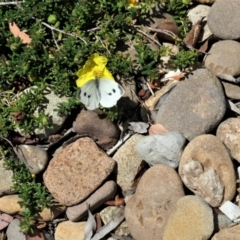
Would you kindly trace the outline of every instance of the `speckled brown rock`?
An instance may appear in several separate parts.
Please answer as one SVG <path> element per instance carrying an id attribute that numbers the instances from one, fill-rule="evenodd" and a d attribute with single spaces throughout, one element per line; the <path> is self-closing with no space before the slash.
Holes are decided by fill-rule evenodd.
<path id="1" fill-rule="evenodd" d="M 216 135 L 224 144 L 228 149 L 232 157 L 238 161 L 239 163 L 240 161 L 240 119 L 238 118 L 229 118 L 220 124 L 217 130 L 217 134 Z"/>
<path id="2" fill-rule="evenodd" d="M 78 115 L 76 119 L 73 123 L 73 127 L 74 129 L 78 134 L 88 136 L 95 140 L 98 145 L 105 150 L 107 150 L 114 146 L 117 142 L 119 138 L 120 134 L 120 130 L 117 125 L 117 124 L 110 121 L 108 119 L 105 113 L 102 111 L 98 109 L 92 111 L 90 110 L 85 110 L 83 109 Z"/>
<path id="3" fill-rule="evenodd" d="M 125 209 L 125 214 L 126 220 L 129 230 L 131 234 L 135 240 L 145 240 L 149 239 L 153 240 L 162 239 L 164 227 L 167 222 L 169 216 L 172 212 L 176 203 L 180 198 L 184 196 L 183 186 L 181 180 L 178 175 L 174 169 L 166 165 L 159 164 L 152 167 L 145 172 L 138 185 L 136 192 L 133 196 L 127 203 Z"/>
<path id="4" fill-rule="evenodd" d="M 239 240 L 240 238 L 240 224 L 237 225 L 230 228 L 228 228 L 222 229 L 211 238 L 211 240 Z"/>
<path id="5" fill-rule="evenodd" d="M 91 139 L 86 137 L 87 138 L 80 138 L 73 143 L 67 146 L 51 160 L 47 169 L 43 175 L 44 183 L 52 195 L 63 205 L 70 206 L 77 204 L 87 197 L 100 186 L 103 181 L 107 178 L 114 168 L 115 162 L 97 147 L 95 143 Z"/>
<path id="6" fill-rule="evenodd" d="M 166 225 L 164 232 L 163 240 L 208 240 L 213 232 L 214 227 L 213 218 L 213 214 L 212 210 L 206 202 L 197 196 L 187 195 L 189 196 L 182 197 L 177 203 L 175 208 L 173 212 L 170 216 Z"/>
<path id="7" fill-rule="evenodd" d="M 235 183 L 236 179 L 235 172 L 231 158 L 226 148 L 220 140 L 213 135 L 207 134 L 196 137 L 192 140 L 185 148 L 182 155 L 179 166 L 179 173 L 185 185 L 192 191 L 203 198 L 211 204 L 212 202 L 216 200 L 214 194 L 224 194 L 221 198 L 222 200 L 217 204 L 218 206 L 228 200 L 232 200 L 236 192 L 236 185 Z M 202 174 L 206 174 L 206 178 L 202 181 L 198 181 L 199 176 L 200 174 L 193 169 L 189 172 L 189 176 L 186 176 L 186 172 L 184 172 L 184 166 L 190 162 L 194 162 L 192 161 L 200 163 L 203 169 L 203 173 Z M 224 192 L 220 193 L 216 184 L 216 178 L 224 188 Z M 218 175 L 213 178 L 209 178 L 208 171 L 210 171 Z"/>

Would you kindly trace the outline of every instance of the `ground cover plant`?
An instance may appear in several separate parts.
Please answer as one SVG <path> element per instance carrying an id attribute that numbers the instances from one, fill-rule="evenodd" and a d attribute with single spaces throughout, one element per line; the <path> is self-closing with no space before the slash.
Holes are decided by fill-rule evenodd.
<path id="1" fill-rule="evenodd" d="M 22 213 L 25 218 L 21 226 L 24 233 L 31 231 L 37 212 L 43 208 L 50 205 L 50 199 L 44 187 L 28 171 L 22 164 L 17 162 L 17 156 L 9 153 L 10 146 L 5 139 L 9 139 L 13 136 L 17 126 L 24 130 L 25 135 L 33 135 L 35 128 L 41 128 L 50 124 L 48 117 L 43 111 L 37 117 L 33 114 L 36 108 L 42 104 L 45 89 L 49 89 L 58 95 L 71 97 L 68 102 L 55 107 L 59 114 L 71 114 L 72 109 L 82 106 L 76 98 L 76 73 L 83 65 L 91 54 L 96 53 L 108 57 L 108 68 L 114 76 L 118 76 L 122 79 L 142 77 L 148 82 L 159 81 L 159 71 L 158 66 L 160 57 L 166 55 L 168 49 L 161 45 L 155 52 L 146 44 L 153 41 L 141 26 L 141 22 L 150 18 L 150 10 L 157 5 L 161 5 L 161 9 L 172 14 L 179 28 L 180 36 L 175 39 L 180 51 L 176 56 L 172 56 L 172 69 L 179 69 L 183 70 L 196 62 L 197 58 L 196 51 L 187 49 L 182 40 L 189 31 L 191 26 L 186 17 L 187 10 L 192 1 L 180 0 L 149 0 L 139 1 L 115 0 L 111 1 L 101 0 L 86 1 L 82 0 L 49 0 L 45 1 L 27 0 L 10 3 L 6 1 L 0 4 L 0 109 L 0 120 L 1 152 L 5 155 L 6 167 L 14 171 L 13 188 L 19 193 L 23 200 L 20 204 L 26 208 Z M 119 50 L 119 46 L 123 46 L 128 41 L 132 42 L 137 53 L 138 67 L 133 66 L 137 63 L 132 61 L 128 54 L 122 54 Z M 114 108 L 109 110 L 105 109 L 112 121 L 117 119 L 125 113 L 118 114 L 118 109 Z M 34 90 L 23 95 L 20 101 L 18 97 L 22 91 L 31 86 L 37 86 Z M 27 197 L 34 196 L 30 203 Z"/>

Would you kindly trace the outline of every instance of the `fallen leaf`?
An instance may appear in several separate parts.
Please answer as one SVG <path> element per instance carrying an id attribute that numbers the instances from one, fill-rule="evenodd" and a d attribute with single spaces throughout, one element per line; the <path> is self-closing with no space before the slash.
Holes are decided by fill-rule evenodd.
<path id="1" fill-rule="evenodd" d="M 158 38 L 167 40 L 173 42 L 175 41 L 174 37 L 173 37 L 170 35 L 164 32 L 164 31 L 173 33 L 174 34 L 177 36 L 179 36 L 180 35 L 179 30 L 176 24 L 176 23 L 169 21 L 164 21 L 160 23 L 156 28 L 156 29 L 163 30 L 163 32 L 157 32 L 157 36 Z"/>
<path id="2" fill-rule="evenodd" d="M 195 45 L 196 44 L 202 28 L 202 22 L 203 18 L 202 18 L 196 22 L 192 27 L 190 31 L 183 40 L 183 41 L 189 49 L 193 49 Z"/>
<path id="3" fill-rule="evenodd" d="M 25 44 L 29 44 L 32 40 L 29 36 L 29 35 L 25 33 L 26 32 L 20 30 L 18 26 L 17 26 L 15 22 L 11 23 L 9 23 L 9 28 L 14 37 L 19 37 L 22 41 Z"/>
<path id="4" fill-rule="evenodd" d="M 88 211 L 88 217 L 86 225 L 85 230 L 84 240 L 91 240 L 92 237 L 94 232 L 96 231 L 96 222 L 92 214 L 89 209 L 89 205 L 90 204 L 86 203 Z"/>

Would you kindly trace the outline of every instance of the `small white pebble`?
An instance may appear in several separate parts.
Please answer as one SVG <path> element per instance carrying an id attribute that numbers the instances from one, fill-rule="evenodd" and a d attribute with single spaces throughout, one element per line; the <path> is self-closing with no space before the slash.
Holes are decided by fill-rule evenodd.
<path id="1" fill-rule="evenodd" d="M 240 208 L 236 205 L 229 201 L 226 201 L 219 209 L 230 219 L 235 222 L 240 220 Z"/>

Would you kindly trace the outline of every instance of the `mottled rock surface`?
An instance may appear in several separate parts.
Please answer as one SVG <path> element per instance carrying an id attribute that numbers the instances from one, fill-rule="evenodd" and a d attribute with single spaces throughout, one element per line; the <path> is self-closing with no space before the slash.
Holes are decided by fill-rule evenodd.
<path id="1" fill-rule="evenodd" d="M 98 188 L 106 178 L 107 178 L 114 168 L 115 162 L 97 147 L 95 143 L 89 138 L 81 138 L 72 143 L 67 146 L 51 160 L 49 165 L 43 175 L 45 185 L 53 196 L 62 204 L 68 206 L 74 205 L 82 201 Z"/>
<path id="2" fill-rule="evenodd" d="M 214 35 L 221 39 L 239 39 L 240 37 L 240 30 L 238 26 L 240 25 L 240 17 L 239 19 L 240 12 L 240 8 L 239 1 L 237 0 L 228 0 L 226 5 L 226 0 L 217 0 L 212 6 L 209 12 L 208 19 L 208 24 L 211 31 Z M 231 22 L 229 19 L 230 15 L 231 17 Z"/>
<path id="3" fill-rule="evenodd" d="M 136 192 L 133 196 L 127 203 L 125 209 L 125 215 L 129 230 L 131 234 L 135 240 L 158 239 L 162 239 L 163 231 L 168 220 L 169 215 L 171 214 L 178 199 L 185 195 L 184 194 L 182 183 L 178 175 L 174 169 L 166 165 L 160 164 L 152 167 L 145 172 L 138 185 Z"/>
<path id="4" fill-rule="evenodd" d="M 132 184 L 135 176 L 140 165 L 142 160 L 135 149 L 135 145 L 138 140 L 142 138 L 143 138 L 143 136 L 139 134 L 135 134 L 124 143 L 118 150 L 114 155 L 112 158 L 117 162 L 116 167 L 114 170 L 114 175 L 116 178 L 116 183 L 121 187 L 122 191 L 124 191 L 132 188 Z"/>
<path id="5" fill-rule="evenodd" d="M 77 223 L 69 221 L 66 221 L 59 223 L 56 228 L 55 235 L 55 240 L 84 240 L 84 236 L 85 232 L 86 222 L 77 222 Z"/>
<path id="6" fill-rule="evenodd" d="M 172 90 L 159 109 L 156 123 L 162 124 L 167 130 L 180 132 L 189 140 L 190 140 L 199 135 L 207 133 L 216 127 L 222 119 L 226 110 L 226 102 L 223 90 L 220 82 L 211 72 L 205 69 L 198 69 L 190 74 L 186 80 L 178 83 L 176 87 Z"/>
<path id="7" fill-rule="evenodd" d="M 204 199 L 211 205 L 211 203 L 214 207 L 218 206 L 228 200 L 230 200 L 234 197 L 236 190 L 236 183 L 235 185 L 236 178 L 234 169 L 232 161 L 229 155 L 227 150 L 223 144 L 218 138 L 213 135 L 208 134 L 199 136 L 194 139 L 188 144 L 184 150 L 180 161 L 179 168 L 179 174 L 183 181 L 186 186 L 197 195 L 201 196 Z M 224 186 L 224 191 L 221 191 L 220 185 Z M 185 171 L 188 166 L 189 171 Z M 194 164 L 188 164 L 194 161 Z M 212 171 L 212 175 L 208 174 Z"/>
<path id="8" fill-rule="evenodd" d="M 165 164 L 171 167 L 176 168 L 178 167 L 182 152 L 185 146 L 186 142 L 186 140 L 183 135 L 177 132 L 168 132 L 164 134 L 159 134 L 147 136 L 144 137 L 139 140 L 136 145 L 136 149 L 140 157 L 144 160 L 151 166 L 158 164 Z"/>
<path id="9" fill-rule="evenodd" d="M 105 150 L 109 149 L 116 144 L 119 138 L 120 132 L 118 126 L 114 123 L 108 120 L 108 119 L 105 113 L 98 109 L 92 111 L 90 110 L 85 110 L 83 109 L 78 115 L 76 119 L 73 123 L 73 127 L 76 132 L 81 135 L 85 135 L 91 137 L 100 146 Z"/>
<path id="10" fill-rule="evenodd" d="M 7 194 L 14 193 L 14 191 L 11 187 L 13 183 L 12 181 L 13 171 L 11 170 L 5 170 L 7 169 L 3 166 L 4 160 L 2 159 L 0 159 L 0 196 Z"/>
<path id="11" fill-rule="evenodd" d="M 195 239 L 208 240 L 210 237 L 214 229 L 212 209 L 209 206 L 204 200 L 197 196 L 193 196 L 189 195 L 181 198 L 178 201 L 173 212 L 170 216 L 167 223 L 164 231 L 163 240 L 176 240 L 174 239 L 183 240 L 191 240 Z"/>
<path id="12" fill-rule="evenodd" d="M 240 161 L 240 119 L 238 118 L 229 118 L 220 124 L 217 130 L 217 132 L 216 136 L 222 141 L 229 151 L 232 157 L 238 161 L 239 163 Z"/>
<path id="13" fill-rule="evenodd" d="M 239 240 L 240 238 L 240 224 L 237 225 L 230 228 L 221 229 L 218 233 L 214 234 L 214 236 L 210 239 L 213 240 Z"/>
<path id="14" fill-rule="evenodd" d="M 240 67 L 238 63 L 240 60 L 240 43 L 232 40 L 223 40 L 225 41 L 221 41 L 214 43 L 208 53 L 209 53 L 206 57 L 204 61 L 204 66 L 216 75 L 221 77 L 221 74 L 228 74 L 232 76 L 238 76 L 240 73 Z"/>

